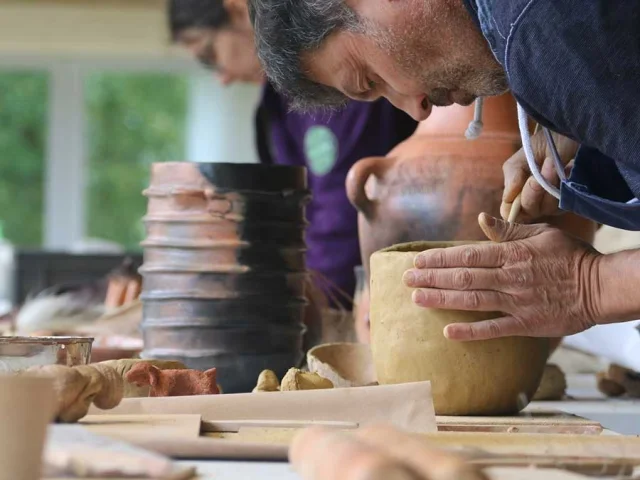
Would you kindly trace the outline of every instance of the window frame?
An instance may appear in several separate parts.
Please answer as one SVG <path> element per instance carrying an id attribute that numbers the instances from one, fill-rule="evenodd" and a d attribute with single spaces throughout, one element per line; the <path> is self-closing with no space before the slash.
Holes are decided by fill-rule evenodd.
<path id="1" fill-rule="evenodd" d="M 86 76 L 93 73 L 167 73 L 188 76 L 190 86 L 187 123 L 185 160 L 202 161 L 240 161 L 257 162 L 257 152 L 252 142 L 236 142 L 237 137 L 249 135 L 253 139 L 253 123 L 250 119 L 259 95 L 259 88 L 243 85 L 224 87 L 216 82 L 192 60 L 176 56 L 142 58 L 138 57 L 104 57 L 92 59 L 82 57 L 30 56 L 1 55 L 0 60 L 0 71 L 31 70 L 43 72 L 49 75 L 49 99 L 46 152 L 44 160 L 45 168 L 43 229 L 44 235 L 42 246 L 44 250 L 65 251 L 86 237 L 85 204 L 86 172 L 88 160 L 85 138 L 85 101 L 84 88 Z M 234 118 L 245 118 L 249 121 L 228 122 L 230 109 L 234 109 Z"/>

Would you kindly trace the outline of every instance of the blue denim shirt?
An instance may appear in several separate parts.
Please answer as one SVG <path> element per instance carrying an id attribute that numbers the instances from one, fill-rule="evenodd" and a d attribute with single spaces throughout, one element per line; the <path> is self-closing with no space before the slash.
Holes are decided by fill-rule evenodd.
<path id="1" fill-rule="evenodd" d="M 627 203 L 640 196 L 640 2 L 636 0 L 464 0 L 475 21 L 481 29 L 497 59 L 505 69 L 512 93 L 521 105 L 538 123 L 579 142 L 581 146 L 576 156 L 574 168 L 568 180 L 561 185 L 560 207 L 605 224 L 630 230 L 640 230 L 640 203 Z"/>

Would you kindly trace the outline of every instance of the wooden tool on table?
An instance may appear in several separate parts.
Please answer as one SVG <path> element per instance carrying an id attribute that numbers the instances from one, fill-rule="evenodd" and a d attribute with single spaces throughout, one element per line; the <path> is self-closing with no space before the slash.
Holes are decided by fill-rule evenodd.
<path id="1" fill-rule="evenodd" d="M 183 458 L 229 458 L 261 460 L 283 460 L 287 458 L 288 446 L 301 427 L 316 425 L 348 431 L 358 428 L 357 423 L 333 421 L 281 421 L 273 420 L 203 421 L 199 428 L 199 415 L 100 415 L 86 418 L 86 427 L 92 432 L 104 434 L 161 454 Z M 420 434 L 426 445 L 454 451 L 463 456 L 473 463 L 485 467 L 515 467 L 558 468 L 589 474 L 627 474 L 635 467 L 640 466 L 640 439 L 633 437 L 565 434 L 521 433 L 515 434 L 478 432 L 470 433 L 442 432 Z M 544 424 L 546 419 L 539 419 L 535 423 Z M 142 429 L 153 425 L 146 434 Z M 470 419 L 468 424 L 480 423 Z M 572 423 L 580 421 L 577 417 Z M 158 435 L 159 428 L 163 433 Z"/>
<path id="2" fill-rule="evenodd" d="M 436 421 L 439 432 L 496 433 L 508 433 L 517 434 L 522 433 L 599 435 L 604 431 L 601 423 L 558 411 L 535 411 L 533 412 L 524 412 L 519 415 L 506 417 L 463 417 L 437 416 Z"/>
<path id="3" fill-rule="evenodd" d="M 237 433 L 244 429 L 254 428 L 265 429 L 300 429 L 315 426 L 321 426 L 325 428 L 334 428 L 342 430 L 351 430 L 359 428 L 359 424 L 355 422 L 329 421 L 298 421 L 276 420 L 238 420 L 234 421 L 202 421 L 201 428 L 201 433 L 213 433 L 217 432 L 230 433 Z"/>

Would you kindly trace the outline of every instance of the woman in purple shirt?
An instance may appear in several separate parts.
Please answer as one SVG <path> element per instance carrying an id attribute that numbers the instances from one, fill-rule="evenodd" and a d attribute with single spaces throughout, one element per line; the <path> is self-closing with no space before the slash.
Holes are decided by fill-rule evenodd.
<path id="1" fill-rule="evenodd" d="M 174 41 L 186 47 L 205 65 L 215 71 L 218 78 L 224 85 L 238 81 L 264 84 L 262 97 L 256 113 L 256 138 L 259 157 L 262 163 L 306 166 L 313 198 L 307 209 L 308 227 L 306 236 L 307 246 L 307 264 L 310 270 L 318 272 L 348 294 L 353 295 L 355 287 L 354 267 L 361 264 L 357 225 L 357 213 L 348 200 L 345 190 L 346 175 L 353 164 L 364 157 L 385 155 L 395 146 L 411 135 L 417 127 L 417 123 L 385 100 L 370 103 L 350 102 L 343 110 L 327 113 L 308 113 L 292 112 L 286 99 L 281 96 L 264 80 L 262 68 L 255 52 L 253 32 L 249 19 L 245 0 L 171 0 L 169 7 L 170 28 Z"/>

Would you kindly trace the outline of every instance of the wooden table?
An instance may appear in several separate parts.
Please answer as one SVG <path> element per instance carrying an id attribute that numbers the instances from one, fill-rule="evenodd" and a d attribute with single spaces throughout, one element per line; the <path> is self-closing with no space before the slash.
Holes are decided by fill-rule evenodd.
<path id="1" fill-rule="evenodd" d="M 575 414 L 600 422 L 605 428 L 618 433 L 630 435 L 640 435 L 640 400 L 605 399 L 595 388 L 595 380 L 593 376 L 581 375 L 568 377 L 569 388 L 568 393 L 576 399 L 559 402 L 540 402 L 533 406 L 542 406 Z M 201 462 L 182 462 L 183 464 L 195 466 L 200 474 L 201 479 L 214 480 L 300 480 L 287 463 L 241 462 L 205 461 Z M 548 472 L 539 477 L 546 479 L 550 478 Z"/>

